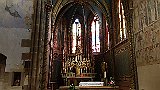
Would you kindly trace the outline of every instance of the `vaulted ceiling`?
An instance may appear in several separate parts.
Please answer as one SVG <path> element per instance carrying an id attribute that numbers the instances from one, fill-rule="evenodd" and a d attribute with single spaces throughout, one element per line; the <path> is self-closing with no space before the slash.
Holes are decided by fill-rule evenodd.
<path id="1" fill-rule="evenodd" d="M 110 10 L 111 4 L 111 0 L 70 0 L 66 1 L 62 0 L 60 3 L 60 1 L 56 0 L 52 0 L 53 7 L 55 4 L 56 6 L 58 2 L 59 2 L 59 6 L 60 5 L 57 11 L 60 11 L 57 13 L 56 11 L 57 15 L 55 18 L 56 18 L 56 21 L 61 18 L 64 17 L 68 19 L 68 20 L 72 20 L 72 23 L 76 17 L 77 19 L 77 16 L 82 17 L 84 17 L 85 15 L 86 18 L 91 15 L 97 15 L 95 14 L 101 15 L 103 13 L 105 15 L 107 16 L 105 17 L 110 17 L 111 8 Z"/>

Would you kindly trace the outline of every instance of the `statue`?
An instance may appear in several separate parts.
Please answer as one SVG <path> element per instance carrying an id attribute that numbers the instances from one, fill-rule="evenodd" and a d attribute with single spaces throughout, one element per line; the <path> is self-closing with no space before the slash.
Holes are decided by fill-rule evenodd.
<path id="1" fill-rule="evenodd" d="M 75 64 L 72 68 L 72 72 L 75 73 L 75 76 L 80 76 L 80 68 L 76 65 Z"/>

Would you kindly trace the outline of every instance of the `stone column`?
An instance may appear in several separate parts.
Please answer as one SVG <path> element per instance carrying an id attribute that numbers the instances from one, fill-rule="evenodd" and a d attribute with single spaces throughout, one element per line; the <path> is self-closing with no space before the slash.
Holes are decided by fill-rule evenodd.
<path id="1" fill-rule="evenodd" d="M 49 65 L 48 67 L 49 63 L 49 58 L 50 48 L 49 47 L 50 41 L 51 35 L 50 37 L 51 33 L 51 22 L 50 24 L 51 20 L 52 6 L 51 2 L 49 0 L 45 5 L 45 11 L 46 9 L 45 15 L 46 13 L 45 17 L 46 15 L 45 19 L 46 18 L 45 30 L 44 39 L 44 46 L 43 55 L 42 68 L 41 66 L 42 70 L 42 74 L 41 83 L 40 90 L 49 90 L 47 89 L 48 87 L 47 88 L 48 81 L 48 74 L 49 70 L 48 72 Z"/>

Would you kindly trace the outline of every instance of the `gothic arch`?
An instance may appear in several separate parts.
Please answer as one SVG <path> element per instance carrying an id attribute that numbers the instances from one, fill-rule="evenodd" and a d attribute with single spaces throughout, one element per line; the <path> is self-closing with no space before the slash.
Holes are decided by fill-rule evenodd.
<path id="1" fill-rule="evenodd" d="M 77 0 L 68 0 L 67 2 L 63 1 L 58 3 L 60 3 L 62 4 L 57 7 L 56 6 L 52 9 L 55 9 L 52 11 L 53 15 L 54 18 L 52 22 L 55 27 L 55 22 L 56 22 L 60 21 L 58 19 L 62 17 L 65 12 L 71 7 L 76 4 L 80 4 L 86 6 L 88 6 L 86 7 L 92 11 L 92 13 L 93 13 L 97 12 L 95 11 L 93 6 L 96 6 L 96 8 L 100 9 L 101 13 L 104 13 L 102 14 L 106 15 L 106 20 L 109 22 L 111 22 L 111 19 L 108 17 L 111 17 L 111 13 L 109 12 L 111 12 L 109 8 L 110 7 L 108 3 L 106 2 L 102 4 L 100 1 L 96 0 L 82 1 L 84 0 L 77 1 L 79 0 L 75 1 Z"/>
<path id="2" fill-rule="evenodd" d="M 48 27 L 50 26 L 48 24 L 49 20 L 47 19 L 51 19 L 52 28 L 52 32 L 54 32 L 56 29 L 61 18 L 67 10 L 71 7 L 76 4 L 80 4 L 83 5 L 81 4 L 87 5 L 87 9 L 88 7 L 90 11 L 91 10 L 94 15 L 96 11 L 97 10 L 94 10 L 95 7 L 99 9 L 101 13 L 103 13 L 105 15 L 105 19 L 106 19 L 108 23 L 113 23 L 111 22 L 115 20 L 111 20 L 114 18 L 115 12 L 112 12 L 116 9 L 115 8 L 111 10 L 109 5 L 108 2 L 104 3 L 101 2 L 96 0 L 87 0 L 89 1 L 81 0 L 57 0 L 56 5 L 53 7 L 52 8 L 52 10 L 47 11 L 47 15 L 48 14 L 45 19 L 46 19 L 46 23 L 44 23 L 46 24 L 42 23 L 46 26 L 45 31 L 47 39 L 45 37 L 46 42 L 44 42 L 44 43 L 46 47 L 44 47 L 46 55 L 44 55 L 44 61 L 47 62 L 47 50 L 49 49 L 46 49 L 49 42 L 47 41 L 48 39 L 49 31 Z M 131 30 L 128 32 L 130 32 L 130 36 L 129 40 L 131 44 L 130 43 L 131 47 L 131 51 L 133 48 L 133 36 L 131 34 L 133 34 L 132 27 L 132 11 L 129 12 L 128 0 L 123 0 L 123 3 L 128 5 L 127 6 L 126 8 L 125 6 L 125 10 L 128 10 L 126 11 L 130 13 L 126 13 L 128 20 L 130 24 L 129 25 L 131 26 L 129 30 Z M 134 88 L 135 84 L 134 77 L 135 79 L 134 75 L 135 69 L 134 64 L 135 66 L 135 61 L 133 60 L 131 67 L 132 69 L 133 67 L 132 72 L 133 77 L 132 78 L 134 86 L 130 88 Z M 47 80 L 45 75 L 47 75 L 47 72 L 44 70 L 47 70 L 45 67 L 43 72 L 42 70 L 42 74 L 45 74 L 43 78 L 43 80 L 41 84 L 45 84 L 44 88 L 45 87 L 46 89 L 46 84 Z M 110 30 L 117 30 L 114 28 L 114 24 L 113 26 L 109 26 Z M 131 58 L 135 59 L 133 58 L 134 56 L 132 50 L 130 53 Z M 36 12 L 35 16 L 36 19 L 38 15 L 36 17 L 36 14 L 39 12 Z M 48 66 L 44 64 L 43 64 L 43 66 Z M 37 35 L 38 35 L 38 33 L 34 34 Z M 113 8 L 115 6 L 111 7 Z M 114 14 L 113 15 L 113 16 L 110 15 Z M 31 76 L 34 77 L 34 76 L 35 75 Z M 38 77 L 37 81 L 39 79 Z M 39 16 L 38 19 L 40 18 Z M 35 26 L 37 25 L 36 23 Z M 111 3 L 113 4 L 113 2 Z M 51 6 L 53 5 L 49 5 Z M 108 6 L 106 6 L 107 4 Z M 36 7 L 38 7 L 37 5 Z M 36 71 L 35 73 L 37 73 Z M 42 68 L 43 70 L 43 67 Z M 41 77 L 40 78 L 41 80 Z"/>

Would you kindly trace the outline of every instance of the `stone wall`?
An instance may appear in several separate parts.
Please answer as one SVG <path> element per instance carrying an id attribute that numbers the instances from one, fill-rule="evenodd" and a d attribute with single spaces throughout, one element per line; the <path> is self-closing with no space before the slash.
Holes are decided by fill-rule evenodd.
<path id="1" fill-rule="evenodd" d="M 160 0 L 137 0 L 133 2 L 134 6 L 134 23 L 133 21 L 134 28 L 135 44 L 136 60 L 138 75 L 139 90 L 159 90 L 160 86 L 159 87 L 160 79 L 159 81 L 160 75 L 160 54 L 159 56 L 160 50 L 160 7 Z"/>
<path id="2" fill-rule="evenodd" d="M 0 44 L 0 53 L 5 54 L 3 55 L 7 56 L 5 71 L 5 76 L 3 81 L 0 81 L 0 83 L 4 84 L 2 86 L 2 88 L 0 85 L 0 90 L 22 90 L 24 74 L 24 60 L 22 59 L 26 59 L 24 54 L 22 53 L 29 53 L 30 51 L 29 44 L 28 46 L 28 41 L 30 41 L 31 37 L 31 30 L 32 18 L 31 18 L 33 11 L 33 0 L 1 0 L 0 3 Z M 13 72 L 21 72 L 21 85 L 16 87 L 12 86 L 13 76 Z"/>

